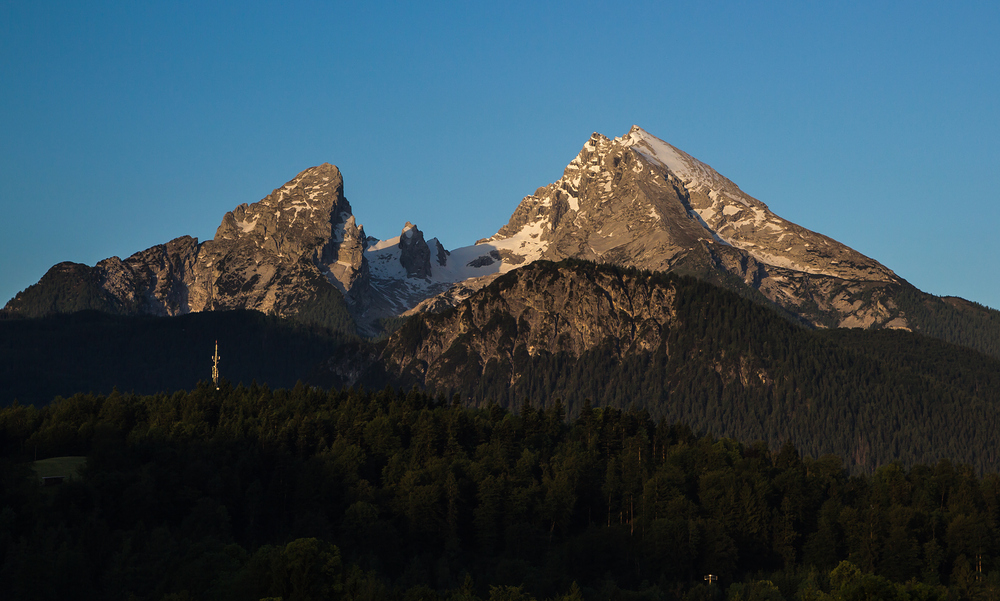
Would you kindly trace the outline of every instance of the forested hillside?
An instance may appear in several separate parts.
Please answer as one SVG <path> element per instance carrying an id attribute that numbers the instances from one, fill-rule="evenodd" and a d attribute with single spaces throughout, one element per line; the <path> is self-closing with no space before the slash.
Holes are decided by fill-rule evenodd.
<path id="1" fill-rule="evenodd" d="M 689 278 L 579 262 L 539 262 L 507 274 L 445 315 L 417 315 L 391 338 L 382 359 L 401 386 L 421 385 L 448 398 L 455 394 L 474 407 L 493 402 L 516 409 L 526 402 L 548 406 L 560 398 L 570 416 L 577 416 L 588 399 L 593 406 L 645 409 L 655 419 L 686 422 L 696 429 L 744 440 L 764 440 L 774 448 L 790 440 L 809 455 L 839 454 L 854 471 L 868 471 L 897 459 L 908 465 L 948 458 L 974 465 L 979 472 L 1000 470 L 1000 360 L 964 348 L 908 332 L 851 330 L 817 331 L 798 326 L 770 310 L 720 288 Z M 377 373 L 368 384 L 378 386 L 386 376 Z"/>
<path id="2" fill-rule="evenodd" d="M 15 599 L 339 599 L 845 599 L 923 599 L 990 598 L 1000 593 L 997 528 L 1000 511 L 1000 478 L 946 461 L 906 469 L 891 463 L 866 476 L 849 476 L 837 456 L 802 457 L 791 443 L 776 451 L 765 444 L 715 438 L 640 412 L 582 407 L 578 418 L 566 423 L 561 403 L 541 410 L 528 404 L 516 415 L 495 405 L 471 410 L 416 392 L 323 391 L 302 386 L 278 391 L 226 384 L 167 395 L 80 395 L 40 408 L 17 406 L 0 410 L 0 597 Z M 83 474 L 59 486 L 42 488 L 30 470 L 33 457 L 86 456 Z M 703 579 L 709 572 L 719 578 L 710 587 Z"/>
<path id="3" fill-rule="evenodd" d="M 900 307 L 908 316 L 916 331 L 928 336 L 970 348 L 1000 359 L 1000 311 L 958 297 L 938 297 L 921 292 L 914 288 L 908 288 L 899 292 L 896 299 Z"/>

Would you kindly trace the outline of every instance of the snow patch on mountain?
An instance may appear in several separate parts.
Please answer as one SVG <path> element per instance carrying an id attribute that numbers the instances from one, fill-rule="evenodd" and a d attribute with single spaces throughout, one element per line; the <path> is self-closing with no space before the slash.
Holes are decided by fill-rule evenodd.
<path id="1" fill-rule="evenodd" d="M 238 221 L 236 222 L 239 227 L 243 233 L 248 233 L 254 230 L 259 220 L 260 216 L 258 215 L 254 217 L 253 221 Z"/>
<path id="2" fill-rule="evenodd" d="M 689 189 L 696 188 L 702 189 L 714 197 L 724 196 L 747 207 L 751 206 L 745 195 L 734 183 L 723 176 L 710 166 L 656 137 L 637 126 L 633 126 L 627 135 L 616 140 L 652 161 L 666 168 L 680 179 Z"/>
<path id="3" fill-rule="evenodd" d="M 406 280 L 416 287 L 418 282 L 425 282 L 427 286 L 434 287 L 441 284 L 451 284 L 494 273 L 503 273 L 515 267 L 511 265 L 505 265 L 498 251 L 518 245 L 520 238 L 508 240 L 501 243 L 482 243 L 458 248 L 448 252 L 443 265 L 436 260 L 432 264 L 430 276 L 426 278 L 417 278 L 407 277 L 406 271 L 400 262 L 401 250 L 399 244 L 401 236 L 370 242 L 365 254 L 372 277 L 379 280 Z M 409 228 L 403 235 L 410 234 Z M 437 240 L 431 239 L 436 245 Z"/>

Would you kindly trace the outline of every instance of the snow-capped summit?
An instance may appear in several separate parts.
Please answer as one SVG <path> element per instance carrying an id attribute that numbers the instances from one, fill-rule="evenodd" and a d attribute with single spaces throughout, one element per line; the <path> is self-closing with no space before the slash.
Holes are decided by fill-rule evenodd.
<path id="1" fill-rule="evenodd" d="M 489 242 L 509 250 L 511 262 L 574 257 L 665 270 L 704 242 L 725 244 L 742 250 L 759 263 L 805 273 L 875 281 L 895 281 L 895 275 L 884 266 L 831 239 L 781 219 L 760 202 L 706 164 L 634 125 L 625 137 L 610 139 L 596 132 L 567 167 L 562 178 L 523 200 L 510 221 Z"/>
<path id="2" fill-rule="evenodd" d="M 678 270 L 712 279 L 736 277 L 774 302 L 799 314 L 819 306 L 803 318 L 813 324 L 905 327 L 891 307 L 881 304 L 879 293 L 868 295 L 869 303 L 858 303 L 849 289 L 836 283 L 846 281 L 868 288 L 900 282 L 890 269 L 838 242 L 778 217 L 762 202 L 750 196 L 715 169 L 634 125 L 626 135 L 612 139 L 595 132 L 557 181 L 524 198 L 507 224 L 485 242 L 499 249 L 504 261 L 501 271 L 538 259 L 578 258 L 654 270 Z"/>

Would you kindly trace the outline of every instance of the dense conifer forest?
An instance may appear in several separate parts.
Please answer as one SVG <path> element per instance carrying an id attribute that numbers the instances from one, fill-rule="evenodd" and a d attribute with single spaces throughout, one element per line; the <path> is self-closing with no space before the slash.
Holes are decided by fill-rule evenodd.
<path id="1" fill-rule="evenodd" d="M 639 411 L 581 406 L 578 417 L 567 422 L 562 401 L 508 411 L 495 404 L 472 409 L 416 391 L 246 387 L 222 383 L 219 390 L 205 383 L 189 392 L 143 396 L 131 394 L 78 395 L 40 407 L 14 405 L 0 411 L 0 599 L 442 599 L 929 599 L 996 598 L 1000 593 L 997 530 L 1000 517 L 1000 477 L 944 460 L 928 465 L 884 464 L 871 474 L 849 475 L 842 457 L 802 457 L 791 441 L 777 449 L 756 441 L 717 438 Z M 43 487 L 31 469 L 35 458 L 85 456 L 82 472 L 60 485 Z"/>

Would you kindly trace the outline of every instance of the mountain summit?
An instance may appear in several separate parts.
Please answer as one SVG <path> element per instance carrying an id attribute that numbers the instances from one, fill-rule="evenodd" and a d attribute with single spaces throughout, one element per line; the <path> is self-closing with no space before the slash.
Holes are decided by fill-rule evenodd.
<path id="1" fill-rule="evenodd" d="M 355 284 L 366 277 L 366 267 L 362 258 L 364 234 L 355 224 L 350 205 L 343 194 L 343 179 L 337 167 L 325 164 L 305 170 L 257 203 L 240 205 L 224 215 L 213 239 L 202 243 L 187 235 L 137 253 L 123 260 L 113 256 L 92 267 L 64 262 L 49 270 L 39 283 L 18 294 L 6 307 L 8 311 L 30 316 L 88 308 L 123 314 L 174 315 L 213 310 L 248 309 L 283 315 L 297 314 L 319 299 L 348 293 Z"/>
<path id="2" fill-rule="evenodd" d="M 505 262 L 515 266 L 539 258 L 555 260 L 576 258 L 658 271 L 676 270 L 719 282 L 735 278 L 813 325 L 857 327 L 907 327 L 889 300 L 878 294 L 868 302 L 858 304 L 854 295 L 902 282 L 890 269 L 842 244 L 783 219 L 710 167 L 635 125 L 624 137 L 610 139 L 596 132 L 566 168 L 562 178 L 523 199 L 506 226 L 485 242 L 498 247 Z"/>

